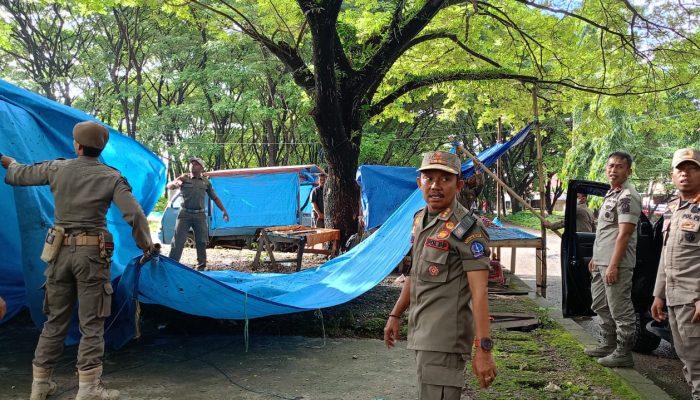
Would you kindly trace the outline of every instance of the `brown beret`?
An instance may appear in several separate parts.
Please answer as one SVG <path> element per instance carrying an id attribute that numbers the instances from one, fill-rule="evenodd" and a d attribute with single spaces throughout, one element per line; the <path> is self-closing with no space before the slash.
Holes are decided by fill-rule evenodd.
<path id="1" fill-rule="evenodd" d="M 75 125 L 73 129 L 73 137 L 75 141 L 84 146 L 99 149 L 104 149 L 109 139 L 109 132 L 106 127 L 96 122 L 90 121 L 84 121 L 86 122 L 81 122 Z"/>

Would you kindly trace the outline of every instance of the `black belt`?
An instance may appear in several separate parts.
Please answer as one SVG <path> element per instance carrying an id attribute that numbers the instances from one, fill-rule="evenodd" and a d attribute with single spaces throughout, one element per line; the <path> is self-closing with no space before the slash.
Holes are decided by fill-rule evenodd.
<path id="1" fill-rule="evenodd" d="M 205 213 L 206 211 L 206 209 L 191 209 L 183 207 L 181 209 L 187 212 L 192 213 Z"/>

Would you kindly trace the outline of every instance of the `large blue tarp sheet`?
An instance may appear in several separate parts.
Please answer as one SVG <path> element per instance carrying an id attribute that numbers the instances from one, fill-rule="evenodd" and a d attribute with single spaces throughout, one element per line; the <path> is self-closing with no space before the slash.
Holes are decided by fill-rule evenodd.
<path id="1" fill-rule="evenodd" d="M 130 230 L 114 208 L 108 214 L 109 229 L 115 234 L 117 252 L 114 258 L 113 274 L 116 294 L 113 304 L 113 317 L 106 325 L 106 340 L 111 346 L 120 347 L 136 335 L 137 301 L 162 305 L 190 314 L 229 319 L 244 319 L 330 307 L 346 302 L 364 293 L 376 285 L 389 274 L 409 250 L 411 224 L 414 213 L 425 205 L 421 192 L 415 190 L 372 236 L 348 252 L 318 267 L 291 274 L 255 274 L 232 271 L 198 272 L 164 257 L 157 258 L 141 267 L 133 257 L 139 253 L 130 237 Z M 0 230 L 0 248 L 4 256 L 0 261 L 0 295 L 9 299 L 13 315 L 24 304 L 28 303 L 36 322 L 44 319 L 40 312 L 44 265 L 38 258 L 46 228 L 52 224 L 53 206 L 51 195 L 47 187 L 15 188 L 0 184 L 0 207 L 3 213 L 4 230 Z M 86 114 L 57 104 L 0 81 L 0 152 L 10 153 L 23 162 L 34 162 L 46 159 L 72 156 L 71 129 L 76 122 L 93 119 Z M 146 212 L 150 211 L 163 189 L 165 176 L 163 164 L 154 155 L 137 143 L 111 130 L 111 140 L 102 158 L 105 162 L 121 170 L 134 187 L 134 193 Z M 462 167 L 468 177 L 469 164 Z M 488 151 L 479 156 L 489 157 Z M 119 156 L 129 154 L 128 160 Z"/>
<path id="2" fill-rule="evenodd" d="M 224 222 L 222 213 L 217 207 L 213 207 L 211 224 L 210 229 L 221 229 L 243 227 L 275 226 L 296 224 L 298 219 L 297 214 L 300 206 L 298 196 L 300 184 L 298 172 L 257 175 L 244 175 L 220 177 L 211 177 L 210 180 L 216 193 L 230 214 L 230 221 Z"/>
<path id="3" fill-rule="evenodd" d="M 358 169 L 357 180 L 360 185 L 364 221 L 368 230 L 383 224 L 387 219 L 416 189 L 417 168 L 413 167 L 385 166 L 374 165 L 363 165 Z M 527 138 L 532 125 L 528 125 L 506 142 L 491 146 L 478 155 L 479 160 L 487 167 L 491 165 L 510 148 L 521 143 Z M 473 161 L 469 160 L 462 165 L 463 176 L 468 177 L 474 173 Z"/>
<path id="4" fill-rule="evenodd" d="M 48 186 L 13 187 L 0 182 L 0 226 L 0 295 L 9 303 L 7 320 L 28 304 L 33 321 L 39 326 L 46 319 L 41 311 L 45 264 L 39 259 L 47 228 L 53 225 L 53 199 Z M 71 129 L 78 122 L 95 119 L 86 113 L 64 106 L 0 80 L 0 152 L 12 156 L 22 163 L 33 163 L 58 158 L 75 158 Z M 164 190 L 165 168 L 161 160 L 142 145 L 110 128 L 110 140 L 101 157 L 103 162 L 121 171 L 133 188 L 133 194 L 148 214 Z M 112 278 L 117 279 L 130 259 L 140 253 L 131 237 L 131 229 L 123 220 L 118 210 L 113 205 L 107 216 L 110 231 L 114 234 L 116 247 L 119 251 L 113 259 Z M 4 181 L 5 169 L 0 167 L 0 180 Z"/>
<path id="5" fill-rule="evenodd" d="M 361 197 L 363 217 L 366 229 L 370 230 L 384 223 L 388 218 L 417 188 L 416 180 L 418 173 L 416 167 L 400 167 L 377 165 L 361 165 L 357 173 L 357 180 L 361 188 Z"/>

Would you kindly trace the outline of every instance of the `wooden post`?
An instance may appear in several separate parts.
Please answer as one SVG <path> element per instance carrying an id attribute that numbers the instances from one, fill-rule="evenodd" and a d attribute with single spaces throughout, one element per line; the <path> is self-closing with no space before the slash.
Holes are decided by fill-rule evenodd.
<path id="1" fill-rule="evenodd" d="M 540 210 L 542 249 L 536 252 L 537 256 L 536 281 L 536 287 L 537 293 L 546 298 L 547 276 L 547 262 L 546 258 L 547 254 L 546 239 L 547 230 L 544 224 L 545 212 L 545 204 L 544 181 L 546 177 L 544 173 L 540 126 L 538 111 L 537 93 L 539 89 L 535 83 L 532 90 L 533 108 L 538 165 L 539 183 Z"/>
<path id="2" fill-rule="evenodd" d="M 495 173 L 488 168 L 474 155 L 470 153 L 470 152 L 463 148 L 461 152 L 473 161 L 475 168 L 477 168 L 484 172 L 492 178 L 506 191 L 507 191 L 512 198 L 520 203 L 523 207 L 529 211 L 543 222 L 545 221 L 545 218 L 526 201 L 505 183 L 501 179 L 497 177 Z M 552 231 L 556 234 L 561 237 L 561 234 L 557 231 Z"/>

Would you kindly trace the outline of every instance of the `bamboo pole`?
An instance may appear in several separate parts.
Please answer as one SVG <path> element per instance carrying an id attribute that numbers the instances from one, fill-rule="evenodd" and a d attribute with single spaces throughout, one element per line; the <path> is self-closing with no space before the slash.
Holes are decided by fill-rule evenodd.
<path id="1" fill-rule="evenodd" d="M 540 122 L 539 121 L 537 96 L 538 86 L 534 85 L 532 91 L 533 107 L 533 111 L 535 127 L 535 133 L 537 152 L 539 183 L 540 206 L 541 224 L 542 248 L 538 257 L 538 267 L 536 271 L 536 280 L 537 292 L 546 298 L 547 277 L 546 240 L 546 228 L 544 223 L 545 219 L 545 205 L 544 180 L 545 178 L 543 164 L 543 156 L 541 142 Z"/>
<path id="2" fill-rule="evenodd" d="M 543 222 L 547 220 L 539 214 L 540 213 L 531 206 L 520 196 L 504 182 L 493 172 L 480 161 L 479 159 L 464 148 L 461 149 L 462 153 L 472 160 L 476 169 L 480 169 L 496 181 L 504 190 L 508 192 L 510 196 L 521 204 L 525 208 L 539 218 Z M 557 235 L 561 236 L 558 231 L 554 231 Z"/>
<path id="3" fill-rule="evenodd" d="M 497 184 L 496 187 L 496 198 L 497 218 L 500 220 L 502 208 L 502 191 L 501 186 Z M 497 122 L 497 143 L 501 145 L 502 139 L 502 118 L 500 115 Z M 500 178 L 502 177 L 501 158 L 499 157 L 496 162 L 496 175 Z M 501 259 L 500 248 L 496 248 L 496 257 L 499 261 Z"/>

